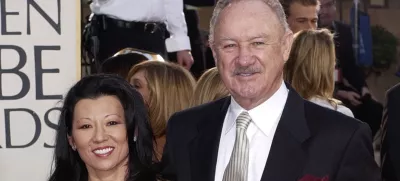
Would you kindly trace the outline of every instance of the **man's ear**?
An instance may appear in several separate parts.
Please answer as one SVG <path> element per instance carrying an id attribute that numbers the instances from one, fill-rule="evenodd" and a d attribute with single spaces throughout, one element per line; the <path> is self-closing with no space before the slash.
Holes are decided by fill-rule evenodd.
<path id="1" fill-rule="evenodd" d="M 283 35 L 283 40 L 282 44 L 283 42 L 282 49 L 283 56 L 285 63 L 288 60 L 290 53 L 293 41 L 293 34 L 291 30 L 287 30 L 289 31 L 286 31 L 284 37 Z"/>
<path id="2" fill-rule="evenodd" d="M 211 49 L 215 65 L 217 65 L 217 60 L 216 47 L 214 43 L 215 42 L 211 42 L 210 40 L 209 45 L 210 49 Z"/>

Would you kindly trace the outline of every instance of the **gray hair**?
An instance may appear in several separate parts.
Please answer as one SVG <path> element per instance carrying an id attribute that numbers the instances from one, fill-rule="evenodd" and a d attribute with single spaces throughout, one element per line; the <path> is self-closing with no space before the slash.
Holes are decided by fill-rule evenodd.
<path id="1" fill-rule="evenodd" d="M 220 12 L 224 9 L 229 5 L 236 2 L 245 1 L 243 0 L 219 0 L 216 5 L 213 12 L 210 23 L 210 29 L 209 40 L 210 44 L 213 44 L 214 40 L 214 29 L 219 16 Z M 279 0 L 260 0 L 270 7 L 272 10 L 277 16 L 277 17 L 285 32 L 290 30 L 289 28 L 283 8 Z"/>

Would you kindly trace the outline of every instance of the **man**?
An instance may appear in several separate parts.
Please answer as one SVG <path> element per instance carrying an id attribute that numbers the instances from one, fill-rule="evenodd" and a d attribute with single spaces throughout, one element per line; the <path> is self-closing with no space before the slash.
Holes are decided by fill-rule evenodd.
<path id="1" fill-rule="evenodd" d="M 288 27 L 283 9 L 278 0 L 220 0 L 216 5 L 210 25 L 210 42 L 220 75 L 231 96 L 214 102 L 177 113 L 170 118 L 167 133 L 167 139 L 163 159 L 164 169 L 163 173 L 167 179 L 185 181 L 292 181 L 312 179 L 345 181 L 352 180 L 374 181 L 379 179 L 379 171 L 373 157 L 372 143 L 370 131 L 367 125 L 344 115 L 303 100 L 288 84 L 283 83 L 283 68 L 290 52 L 293 35 Z"/>
<path id="2" fill-rule="evenodd" d="M 352 104 L 356 105 L 360 104 L 358 99 L 363 96 L 369 93 L 365 80 L 365 76 L 361 70 L 356 64 L 355 56 L 352 45 L 353 45 L 353 41 L 351 28 L 348 25 L 335 21 L 336 13 L 336 0 L 320 0 L 321 4 L 320 14 L 319 19 L 319 26 L 325 28 L 331 29 L 336 35 L 335 37 L 336 49 L 336 55 L 340 65 L 342 77 L 346 79 L 350 85 L 356 89 L 357 92 L 343 92 L 343 97 L 348 99 Z M 341 95 L 342 91 L 339 91 L 338 94 Z M 362 95 L 357 94 L 359 91 Z M 348 94 L 348 96 L 344 95 L 344 94 Z"/>
<path id="3" fill-rule="evenodd" d="M 187 33 L 190 39 L 191 53 L 195 61 L 194 62 L 190 70 L 192 74 L 195 78 L 199 78 L 206 69 L 207 65 L 206 64 L 205 58 L 204 43 L 201 35 L 199 26 L 198 7 L 202 7 L 213 6 L 215 5 L 215 0 L 184 0 L 184 13 L 188 31 Z M 176 53 L 170 53 L 168 57 L 172 60 L 176 60 Z"/>
<path id="4" fill-rule="evenodd" d="M 166 60 L 167 52 L 177 52 L 177 62 L 189 70 L 193 63 L 193 59 L 190 52 L 191 48 L 189 39 L 187 35 L 187 29 L 183 11 L 183 0 L 169 0 L 165 1 L 153 0 L 94 0 L 90 5 L 91 10 L 94 14 L 91 23 L 92 28 L 91 32 L 91 36 L 98 38 L 98 42 L 93 45 L 96 50 L 92 53 L 96 56 L 98 66 L 103 61 L 116 53 L 120 50 L 126 48 L 134 48 L 152 52 L 162 55 Z M 168 30 L 170 37 L 165 40 L 165 31 Z"/>
<path id="5" fill-rule="evenodd" d="M 382 164 L 382 178 L 386 181 L 400 181 L 400 130 L 399 132 L 400 126 L 400 110 L 399 112 L 400 104 L 400 84 L 396 85 L 387 92 L 387 101 L 386 110 L 383 117 L 384 118 L 382 122 L 384 131 L 382 139 L 381 156 Z"/>
<path id="6" fill-rule="evenodd" d="M 355 55 L 353 49 L 353 38 L 351 29 L 348 25 L 335 21 L 336 13 L 336 0 L 320 0 L 321 4 L 319 22 L 319 26 L 330 29 L 335 33 L 336 56 L 338 61 L 337 64 L 337 77 L 339 77 L 336 81 L 336 91 L 335 96 L 339 99 L 348 107 L 352 110 L 356 118 L 369 124 L 373 135 L 379 130 L 383 107 L 380 103 L 373 99 L 365 80 L 365 76 L 361 68 L 356 65 Z"/>
<path id="7" fill-rule="evenodd" d="M 298 31 L 310 29 L 315 29 L 317 28 L 318 18 L 319 4 L 319 0 L 280 0 L 287 18 L 287 23 L 288 21 L 289 26 L 293 33 L 297 33 Z"/>

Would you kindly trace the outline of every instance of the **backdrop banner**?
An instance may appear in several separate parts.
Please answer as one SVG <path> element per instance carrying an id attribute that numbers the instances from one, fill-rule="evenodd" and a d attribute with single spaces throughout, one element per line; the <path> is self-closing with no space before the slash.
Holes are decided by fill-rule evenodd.
<path id="1" fill-rule="evenodd" d="M 60 110 L 61 101 L 67 91 L 80 77 L 80 4 L 80 0 L 0 0 L 0 181 L 44 181 L 48 179 L 51 169 L 55 136 Z"/>

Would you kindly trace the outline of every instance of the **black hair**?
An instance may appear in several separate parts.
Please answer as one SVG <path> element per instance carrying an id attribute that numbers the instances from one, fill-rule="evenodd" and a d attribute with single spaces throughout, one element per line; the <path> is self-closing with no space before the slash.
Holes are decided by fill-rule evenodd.
<path id="1" fill-rule="evenodd" d="M 136 179 L 145 173 L 151 173 L 152 157 L 154 153 L 153 146 L 153 142 L 154 138 L 149 124 L 147 112 L 144 102 L 140 94 L 123 78 L 116 75 L 111 75 L 99 74 L 85 77 L 75 84 L 68 92 L 64 100 L 59 120 L 54 152 L 54 166 L 49 181 L 88 181 L 88 173 L 85 164 L 80 157 L 78 153 L 71 148 L 68 141 L 68 135 L 71 135 L 73 120 L 74 109 L 77 103 L 83 99 L 95 99 L 102 96 L 112 95 L 117 97 L 124 109 L 125 116 L 129 151 L 128 172 L 126 180 L 143 180 L 141 179 Z M 134 139 L 136 134 L 136 142 Z"/>

